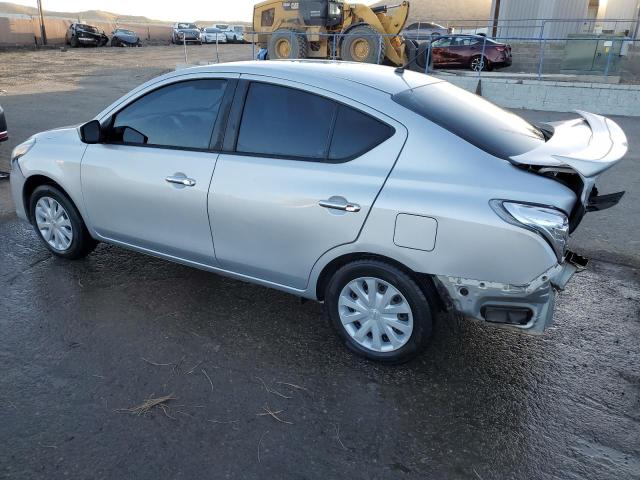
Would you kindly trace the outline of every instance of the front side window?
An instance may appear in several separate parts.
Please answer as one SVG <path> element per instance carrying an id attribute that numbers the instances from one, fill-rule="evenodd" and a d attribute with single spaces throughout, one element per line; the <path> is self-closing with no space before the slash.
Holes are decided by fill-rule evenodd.
<path id="1" fill-rule="evenodd" d="M 447 47 L 451 45 L 452 39 L 451 37 L 442 37 L 432 42 L 432 46 L 435 47 Z"/>
<path id="2" fill-rule="evenodd" d="M 212 133 L 221 103 L 223 99 L 227 81 L 220 78 L 186 81 L 162 87 L 145 95 L 126 107 L 115 115 L 112 126 L 111 141 L 136 144 L 143 143 L 149 145 L 182 148 L 208 149 Z"/>

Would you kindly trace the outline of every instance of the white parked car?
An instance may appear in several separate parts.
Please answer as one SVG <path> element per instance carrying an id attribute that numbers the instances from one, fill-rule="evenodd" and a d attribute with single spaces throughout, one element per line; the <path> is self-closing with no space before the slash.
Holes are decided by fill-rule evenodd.
<path id="1" fill-rule="evenodd" d="M 219 29 L 214 27 L 209 27 L 204 29 L 201 33 L 201 37 L 202 43 L 227 43 L 227 35 Z"/>
<path id="2" fill-rule="evenodd" d="M 244 42 L 244 27 L 240 25 L 231 26 L 224 24 L 218 24 L 214 26 L 224 32 L 227 38 L 227 41 L 233 43 Z"/>

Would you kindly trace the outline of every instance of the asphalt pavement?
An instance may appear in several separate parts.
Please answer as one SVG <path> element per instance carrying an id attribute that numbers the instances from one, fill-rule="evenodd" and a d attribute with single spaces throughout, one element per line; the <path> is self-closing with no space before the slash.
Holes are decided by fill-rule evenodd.
<path id="1" fill-rule="evenodd" d="M 0 479 L 120 478 L 481 479 L 640 479 L 640 228 L 640 119 L 616 118 L 632 141 L 628 158 L 602 177 L 601 192 L 628 190 L 619 207 L 589 215 L 573 237 L 573 247 L 592 256 L 591 268 L 575 277 L 558 301 L 555 326 L 541 337 L 527 337 L 441 314 L 428 350 L 418 359 L 404 366 L 385 367 L 356 358 L 346 351 L 330 329 L 319 303 L 301 303 L 298 298 L 103 244 L 85 260 L 70 262 L 51 257 L 30 228 L 15 217 L 6 180 L 0 184 Z M 100 78 L 86 77 L 75 90 L 0 96 L 10 122 L 11 144 L 0 146 L 0 170 L 7 169 L 9 148 L 37 131 L 87 120 L 113 100 L 156 72 L 148 68 L 140 78 L 125 70 L 106 86 Z M 567 114 L 519 112 L 534 120 L 566 118 Z"/>

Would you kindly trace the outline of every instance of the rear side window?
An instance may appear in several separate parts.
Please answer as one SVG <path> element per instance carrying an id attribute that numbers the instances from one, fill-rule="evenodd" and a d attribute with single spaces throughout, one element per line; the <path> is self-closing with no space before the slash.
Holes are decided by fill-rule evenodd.
<path id="1" fill-rule="evenodd" d="M 545 143 L 545 137 L 541 130 L 516 114 L 501 108 L 479 96 L 446 82 L 439 82 L 404 91 L 393 96 L 394 101 L 444 128 L 475 146 L 494 156 L 505 159 L 525 153 L 534 149 Z"/>
<path id="2" fill-rule="evenodd" d="M 326 157 L 327 146 L 336 104 L 332 101 L 322 97 L 291 88 L 259 83 L 252 83 L 248 91 L 239 132 L 236 150 L 245 153 L 292 157 L 302 157 L 316 159 L 322 159 Z"/>
<path id="3" fill-rule="evenodd" d="M 248 90 L 237 140 L 236 151 L 243 153 L 289 158 L 297 158 L 322 161 L 341 161 L 355 158 L 388 139 L 394 131 L 391 127 L 362 112 L 317 95 L 292 88 L 260 83 L 252 83 Z"/>
<path id="4" fill-rule="evenodd" d="M 146 144 L 151 145 L 184 148 L 205 149 L 209 148 L 212 133 L 226 87 L 227 80 L 207 79 L 181 82 L 162 87 L 138 99 L 115 115 L 113 126 L 112 141 L 119 142 L 126 141 L 128 136 L 121 137 L 125 127 L 130 127 L 148 138 Z"/>
<path id="5" fill-rule="evenodd" d="M 343 159 L 356 157 L 373 148 L 386 140 L 392 136 L 394 132 L 393 128 L 364 113 L 343 105 L 339 105 L 329 153 L 329 159 L 334 161 Z"/>

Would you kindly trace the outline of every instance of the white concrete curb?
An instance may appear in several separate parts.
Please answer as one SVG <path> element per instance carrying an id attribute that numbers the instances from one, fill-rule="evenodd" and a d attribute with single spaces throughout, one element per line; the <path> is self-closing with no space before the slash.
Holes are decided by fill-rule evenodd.
<path id="1" fill-rule="evenodd" d="M 640 85 L 628 85 L 599 83 L 565 82 L 538 80 L 523 80 L 499 78 L 481 78 L 481 91 L 483 97 L 503 107 L 550 111 L 567 112 L 579 109 L 606 115 L 640 116 Z M 437 74 L 435 76 L 475 93 L 478 85 L 478 77 Z"/>

